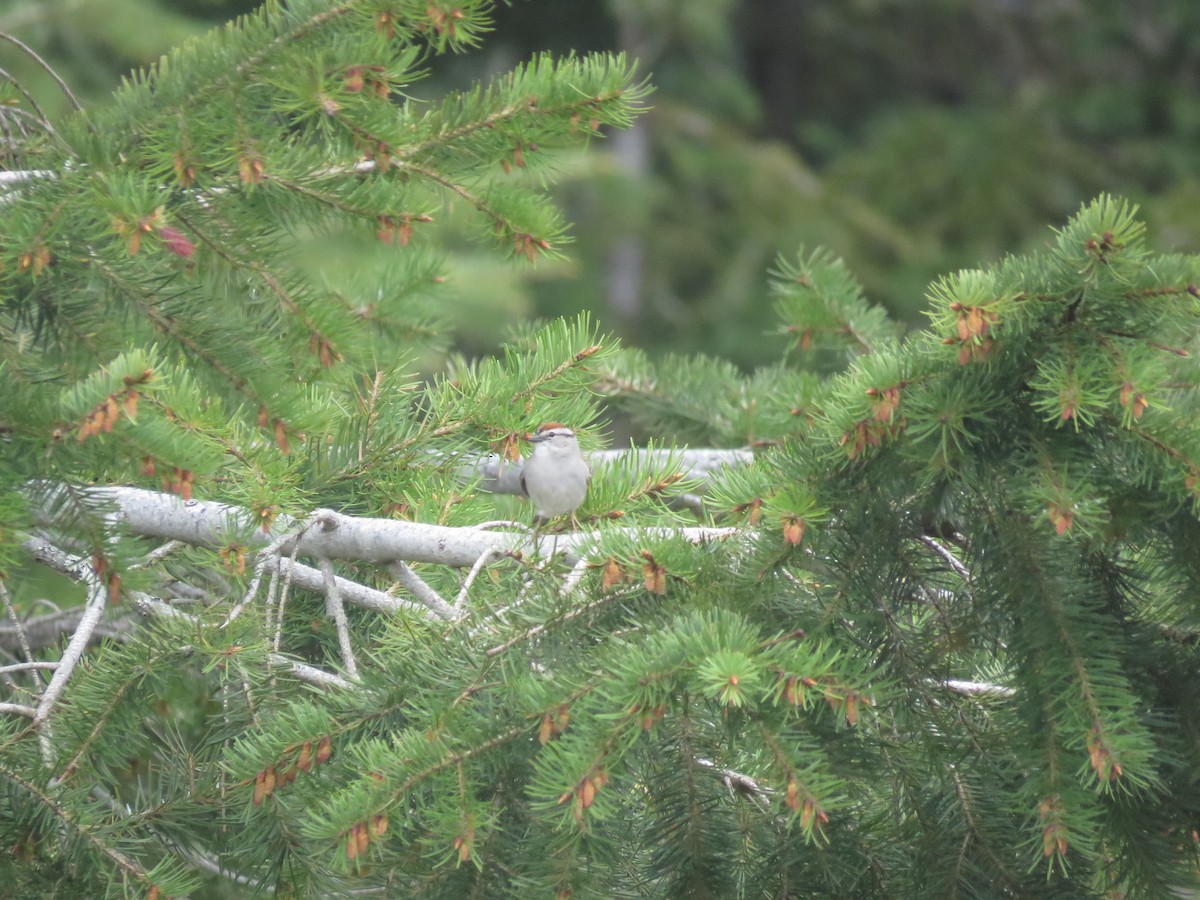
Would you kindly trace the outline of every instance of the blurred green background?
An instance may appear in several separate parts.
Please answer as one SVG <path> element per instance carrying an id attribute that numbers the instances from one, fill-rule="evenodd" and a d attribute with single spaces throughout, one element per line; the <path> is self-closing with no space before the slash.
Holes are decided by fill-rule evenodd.
<path id="1" fill-rule="evenodd" d="M 447 306 L 459 350 L 487 353 L 516 322 L 590 309 L 606 329 L 649 351 L 712 352 L 748 368 L 779 357 L 765 279 L 776 255 L 822 244 L 845 258 L 872 298 L 912 325 L 920 325 L 925 286 L 935 275 L 1045 244 L 1047 231 L 1100 191 L 1122 194 L 1140 204 L 1158 247 L 1200 250 L 1200 4 L 1193 0 L 671 0 L 514 0 L 497 8 L 494 35 L 478 53 L 430 61 L 431 77 L 412 86 L 414 98 L 430 98 L 509 68 L 536 51 L 625 50 L 658 88 L 637 128 L 555 161 L 558 177 L 554 190 L 576 235 L 567 260 L 529 265 L 498 260 L 463 239 L 471 225 L 452 220 L 435 239 L 452 258 Z M 0 29 L 27 42 L 58 70 L 86 104 L 100 101 L 129 69 L 151 62 L 168 47 L 258 5 L 238 0 L 11 0 L 0 3 Z M 0 66 L 22 80 L 48 110 L 65 108 L 50 79 L 8 45 L 0 45 Z M 339 246 L 329 276 L 362 272 L 395 248 Z"/>

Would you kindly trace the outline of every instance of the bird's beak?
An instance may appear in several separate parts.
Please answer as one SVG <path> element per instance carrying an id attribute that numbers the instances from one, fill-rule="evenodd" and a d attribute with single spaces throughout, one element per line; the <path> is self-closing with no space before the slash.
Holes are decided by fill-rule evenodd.
<path id="1" fill-rule="evenodd" d="M 526 433 L 525 438 L 526 442 L 535 443 L 544 441 L 548 438 L 544 434 L 532 433 Z"/>

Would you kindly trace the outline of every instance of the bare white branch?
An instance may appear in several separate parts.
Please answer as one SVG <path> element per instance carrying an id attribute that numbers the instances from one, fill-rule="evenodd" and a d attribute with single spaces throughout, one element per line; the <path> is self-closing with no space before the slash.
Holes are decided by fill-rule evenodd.
<path id="1" fill-rule="evenodd" d="M 574 592 L 578 587 L 584 575 L 589 567 L 589 562 L 585 559 L 579 559 L 563 581 L 561 590 L 564 595 Z"/>
<path id="2" fill-rule="evenodd" d="M 339 576 L 334 576 L 340 594 L 346 602 L 377 612 L 393 615 L 403 611 L 426 613 L 425 609 L 411 602 L 391 596 L 386 593 Z M 308 590 L 319 591 L 323 590 L 323 577 L 317 569 L 295 562 L 286 557 L 277 557 L 269 562 L 270 567 L 290 576 L 291 583 Z"/>
<path id="3" fill-rule="evenodd" d="M 82 608 L 76 607 L 47 615 L 29 618 L 20 623 L 32 649 L 37 650 L 57 645 L 62 635 L 72 632 L 78 624 L 83 612 Z M 120 639 L 134 626 L 135 618 L 128 610 L 106 617 L 93 632 L 93 641 L 103 638 Z M 0 627 L 0 649 L 12 652 L 16 649 L 16 632 L 13 625 L 6 623 Z"/>
<path id="4" fill-rule="evenodd" d="M 342 559 L 385 565 L 395 560 L 432 563 L 469 569 L 487 550 L 503 555 L 534 551 L 544 557 L 557 549 L 572 566 L 595 537 L 592 532 L 574 532 L 542 537 L 534 548 L 526 535 L 392 520 L 350 517 L 331 510 L 317 510 L 303 535 L 291 536 L 280 545 L 280 552 L 287 553 L 294 547 L 299 553 L 313 558 Z M 174 495 L 121 486 L 85 488 L 86 496 L 111 504 L 113 520 L 138 535 L 181 541 L 196 546 L 219 548 L 234 538 L 253 547 L 264 547 L 295 529 L 295 521 L 285 516 L 278 517 L 269 536 L 262 533 L 258 519 L 247 509 L 211 501 L 183 500 Z M 683 528 L 625 529 L 629 534 L 643 538 L 678 537 L 697 543 L 727 539 L 743 532 L 736 528 Z"/>
<path id="5" fill-rule="evenodd" d="M 282 586 L 273 577 L 272 586 L 278 589 L 277 598 L 273 598 L 268 601 L 275 607 L 275 633 L 273 641 L 273 649 L 278 652 L 281 648 L 283 636 L 284 612 L 290 593 L 297 567 L 296 556 L 297 551 L 294 546 L 287 560 L 289 564 L 285 570 L 279 569 L 284 576 Z M 318 572 L 322 585 L 325 577 Z"/>
<path id="6" fill-rule="evenodd" d="M 479 574 L 487 564 L 499 558 L 495 551 L 486 550 L 477 560 L 464 580 L 457 596 L 455 604 L 458 609 L 465 609 L 467 598 L 471 587 Z"/>
<path id="7" fill-rule="evenodd" d="M 920 535 L 919 540 L 940 556 L 955 573 L 965 581 L 969 582 L 971 578 L 970 572 L 958 559 L 948 547 L 929 535 Z"/>
<path id="8" fill-rule="evenodd" d="M 30 662 L 17 663 L 4 666 L 0 666 L 0 673 L 7 673 L 34 670 L 54 670 L 59 664 L 51 661 L 28 661 Z"/>
<path id="9" fill-rule="evenodd" d="M 171 604 L 159 598 L 137 592 L 132 598 L 132 602 L 143 616 L 155 615 L 167 618 L 181 618 L 193 622 L 199 622 L 197 618 L 176 608 Z"/>
<path id="10" fill-rule="evenodd" d="M 355 689 L 354 683 L 343 677 L 291 659 L 280 653 L 272 653 L 269 658 L 272 665 L 281 668 L 289 670 L 296 678 L 318 687 L 328 688 Z"/>
<path id="11" fill-rule="evenodd" d="M 14 186 L 36 178 L 51 177 L 55 174 L 49 170 L 13 170 L 11 171 L 0 171 L 0 191 L 10 189 Z"/>
<path id="12" fill-rule="evenodd" d="M 750 449 L 662 449 L 631 448 L 593 451 L 585 455 L 593 469 L 606 467 L 635 455 L 643 465 L 664 465 L 674 460 L 688 478 L 706 480 L 722 467 L 748 465 L 754 460 Z M 464 463 L 458 471 L 465 480 L 477 480 L 481 489 L 494 493 L 520 495 L 520 476 L 523 465 L 491 455 L 480 459 Z"/>
<path id="13" fill-rule="evenodd" d="M 489 520 L 473 526 L 475 528 L 481 530 L 503 529 L 511 531 L 523 532 L 528 534 L 532 533 L 533 529 L 528 524 L 514 520 Z"/>
<path id="14" fill-rule="evenodd" d="M 397 560 L 443 564 L 458 567 L 469 567 L 487 550 L 502 552 L 514 550 L 523 539 L 515 535 L 384 519 L 354 518 L 329 510 L 319 510 L 314 516 L 314 526 L 297 542 L 301 554 L 334 559 L 352 559 L 385 565 Z"/>
<path id="15" fill-rule="evenodd" d="M 278 557 L 279 548 L 290 535 L 282 535 L 260 552 L 252 574 L 251 581 L 241 601 L 231 609 L 223 625 L 225 627 L 236 619 L 257 594 L 264 572 L 272 560 Z"/>
<path id="16" fill-rule="evenodd" d="M 770 804 L 769 797 L 777 793 L 773 788 L 761 785 L 752 777 L 728 768 L 718 766 L 713 760 L 706 758 L 696 758 L 695 762 L 700 766 L 711 769 L 720 777 L 732 796 L 740 795 L 749 797 L 763 812 L 770 812 Z"/>
<path id="17" fill-rule="evenodd" d="M 327 613 L 333 620 L 336 627 L 344 668 L 351 678 L 357 680 L 358 673 L 349 631 L 349 626 L 341 596 L 337 584 L 331 561 L 325 558 L 320 558 L 319 563 L 323 578 Z"/>
<path id="18" fill-rule="evenodd" d="M 149 553 L 143 563 L 141 563 L 137 568 L 146 568 L 154 565 L 166 557 L 178 550 L 186 546 L 182 541 L 173 540 L 165 543 Z"/>
<path id="19" fill-rule="evenodd" d="M 263 572 L 272 571 L 272 597 L 281 579 L 284 583 L 277 607 L 269 597 L 267 606 L 275 608 L 275 651 L 270 664 L 289 667 L 298 677 L 323 686 L 348 686 L 358 675 L 344 604 L 349 602 L 387 615 L 413 611 L 451 623 L 461 618 L 469 591 L 489 562 L 505 559 L 558 557 L 572 568 L 562 581 L 561 590 L 576 591 L 589 566 L 588 553 L 597 540 L 596 532 L 570 532 L 546 536 L 519 531 L 492 531 L 485 528 L 459 528 L 382 519 L 357 518 L 320 509 L 303 523 L 280 516 L 269 535 L 262 534 L 259 519 L 243 508 L 209 501 L 183 500 L 174 495 L 127 487 L 78 488 L 86 499 L 97 501 L 112 525 L 137 535 L 153 537 L 168 542 L 154 559 L 182 544 L 220 549 L 234 542 L 260 551 L 250 587 L 225 620 L 232 621 L 259 592 Z M 42 539 L 30 539 L 25 548 L 36 559 L 87 585 L 89 595 L 82 612 L 53 623 L 60 632 L 71 622 L 71 638 L 34 711 L 34 723 L 43 727 L 84 651 L 97 632 L 107 604 L 108 589 L 86 560 L 74 557 Z M 346 678 L 294 663 L 280 653 L 284 601 L 291 584 L 322 593 L 336 626 Z M 333 561 L 343 559 L 379 565 L 395 576 L 416 602 L 402 599 L 333 574 Z M 682 539 L 697 543 L 724 540 L 743 534 L 738 528 L 685 528 L 619 529 L 605 534 L 625 532 L 641 540 Z M 450 604 L 409 565 L 416 562 L 469 569 L 454 605 Z M 198 620 L 156 597 L 134 593 L 131 605 L 141 613 Z M 543 627 L 535 627 L 488 651 L 490 657 L 517 643 L 536 637 Z M 610 594 L 567 613 L 563 620 L 572 619 L 618 596 Z M 299 553 L 319 560 L 319 569 L 296 562 Z M 47 526 L 55 525 L 49 512 L 40 517 Z M 25 640 L 25 657 L 31 661 L 32 649 Z M 11 629 L 21 629 L 13 612 Z M 489 521 L 488 528 L 505 524 Z"/>
<path id="20" fill-rule="evenodd" d="M 975 682 L 953 679 L 949 679 L 941 682 L 942 686 L 954 692 L 969 696 L 984 696 L 1011 697 L 1016 695 L 1016 689 L 992 683 Z"/>
<path id="21" fill-rule="evenodd" d="M 459 613 L 452 607 L 410 567 L 403 562 L 396 560 L 386 566 L 387 571 L 391 574 L 423 604 L 436 615 L 445 621 L 453 621 L 458 618 Z"/>
<path id="22" fill-rule="evenodd" d="M 66 553 L 45 541 L 31 538 L 25 542 L 25 548 L 33 558 L 84 583 L 89 591 L 83 613 L 38 704 L 33 723 L 40 727 L 44 725 L 91 639 L 92 632 L 102 617 L 108 600 L 108 589 L 85 561 Z"/>
<path id="23" fill-rule="evenodd" d="M 42 733 L 43 752 L 48 752 L 47 731 L 50 715 L 93 635 L 108 603 L 108 588 L 85 561 L 41 539 L 25 540 L 25 548 L 32 558 L 88 586 L 88 597 L 81 613 L 70 611 L 43 618 L 53 619 L 59 630 L 72 629 L 71 639 L 58 662 L 27 661 L 0 668 L 4 673 L 28 670 L 51 670 L 53 675 L 34 708 L 18 703 L 0 702 L 0 713 L 23 715 L 32 720 Z M 272 666 L 287 668 L 295 677 L 323 688 L 349 688 L 353 683 L 333 673 L 289 659 L 281 653 L 272 653 L 269 657 Z M 146 616 L 160 616 L 186 619 L 197 623 L 196 618 L 149 594 L 131 593 L 130 599 L 135 609 Z M 348 632 L 343 632 L 345 615 L 343 609 L 338 633 L 349 644 Z M 353 654 L 347 657 L 347 671 L 356 678 Z"/>

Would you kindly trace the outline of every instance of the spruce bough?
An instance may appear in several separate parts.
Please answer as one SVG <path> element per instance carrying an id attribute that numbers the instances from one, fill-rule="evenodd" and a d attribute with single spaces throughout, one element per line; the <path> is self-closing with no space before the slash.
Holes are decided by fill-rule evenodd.
<path id="1" fill-rule="evenodd" d="M 443 343 L 425 299 L 447 289 L 424 232 L 453 207 L 469 209 L 489 240 L 522 260 L 557 250 L 563 226 L 526 171 L 603 125 L 627 126 L 645 94 L 622 59 L 538 60 L 494 84 L 423 108 L 398 96 L 428 54 L 472 46 L 486 28 L 488 3 L 305 3 L 270 7 L 130 80 L 110 105 L 29 138 L 25 179 L 0 203 L 5 391 L 1 399 L 5 685 L 0 717 L 0 882 L 28 895 L 339 895 L 370 887 L 392 896 L 1162 897 L 1197 885 L 1197 479 L 1194 364 L 1200 259 L 1153 254 L 1130 205 L 1100 197 L 1057 232 L 1048 250 L 946 277 L 929 288 L 929 327 L 902 340 L 838 261 L 819 251 L 780 261 L 774 283 L 784 358 L 748 377 L 709 359 L 646 360 L 577 319 L 522 331 L 498 358 L 454 366 L 425 384 L 404 374 Z M 698 476 L 671 454 L 631 452 L 598 468 L 575 535 L 556 535 L 551 558 L 513 520 L 529 516 L 512 498 L 480 491 L 463 473 L 487 453 L 510 465 L 518 436 L 543 420 L 578 422 L 587 449 L 615 408 L 668 441 L 755 449 L 755 461 Z M 385 292 L 296 265 L 296 241 L 337 228 L 390 249 Z M 41 595 L 62 609 L 31 609 Z"/>

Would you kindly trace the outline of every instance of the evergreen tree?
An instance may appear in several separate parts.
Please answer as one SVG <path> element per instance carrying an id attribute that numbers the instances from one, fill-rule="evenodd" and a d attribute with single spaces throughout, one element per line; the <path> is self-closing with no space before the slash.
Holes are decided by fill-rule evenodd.
<path id="1" fill-rule="evenodd" d="M 0 737 L 0 880 L 14 895 L 391 896 L 1161 897 L 1197 887 L 1197 625 L 1200 453 L 1194 366 L 1200 257 L 1155 255 L 1129 205 L 1101 197 L 1058 231 L 1049 250 L 939 279 L 929 290 L 930 328 L 903 341 L 839 262 L 820 251 L 781 261 L 774 279 L 784 359 L 747 378 L 717 359 L 649 360 L 598 334 L 586 319 L 519 329 L 498 359 L 452 362 L 432 381 L 411 375 L 440 339 L 436 305 L 452 295 L 426 234 L 460 211 L 517 261 L 559 252 L 564 226 L 540 193 L 556 148 L 630 121 L 646 92 L 623 58 L 537 59 L 491 85 L 426 106 L 404 100 L 404 87 L 436 53 L 473 47 L 488 26 L 488 2 L 301 1 L 274 5 L 176 53 L 122 87 L 110 105 L 54 123 L 29 114 L 0 210 L 3 524 Z M 579 532 L 530 532 L 512 491 L 522 433 L 549 418 L 573 424 L 594 449 L 613 409 L 633 416 L 668 446 L 597 455 Z M 327 240 L 380 241 L 396 254 L 389 269 L 342 280 L 313 251 Z M 732 448 L 687 453 L 680 442 Z"/>

